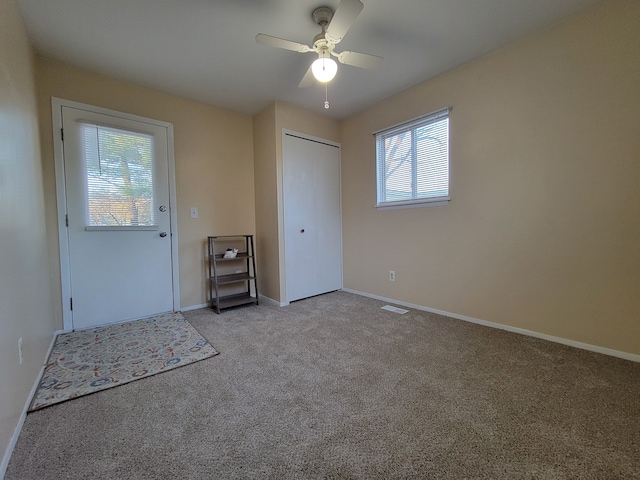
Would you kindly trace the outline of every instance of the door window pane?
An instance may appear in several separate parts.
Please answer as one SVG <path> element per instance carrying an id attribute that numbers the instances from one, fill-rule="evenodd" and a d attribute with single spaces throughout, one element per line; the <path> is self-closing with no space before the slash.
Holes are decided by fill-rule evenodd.
<path id="1" fill-rule="evenodd" d="M 81 129 L 82 148 L 85 162 L 87 200 L 86 225 L 90 227 L 106 227 L 151 226 L 155 225 L 153 162 L 153 136 L 145 134 L 96 125 L 82 124 Z"/>

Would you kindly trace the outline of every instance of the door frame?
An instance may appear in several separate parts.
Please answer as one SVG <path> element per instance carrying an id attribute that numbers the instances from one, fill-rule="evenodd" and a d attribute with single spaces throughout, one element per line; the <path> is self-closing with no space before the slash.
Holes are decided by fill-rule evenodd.
<path id="1" fill-rule="evenodd" d="M 63 126 L 62 119 L 62 107 L 68 107 L 86 111 L 154 125 L 165 128 L 167 132 L 167 150 L 169 185 L 169 200 L 172 276 L 173 298 L 173 311 L 180 311 L 180 298 L 177 219 L 175 171 L 174 140 L 173 125 L 170 123 L 73 101 L 52 97 L 52 117 L 55 169 L 57 216 L 60 262 L 61 300 L 63 320 L 63 331 L 73 331 L 73 320 L 70 302 L 71 294 L 71 276 L 68 234 L 66 224 L 67 203 L 66 196 L 64 155 L 64 145 L 61 134 Z"/>
<path id="2" fill-rule="evenodd" d="M 286 267 L 286 251 L 285 218 L 286 203 L 284 189 L 285 161 L 286 163 L 285 140 L 286 136 L 290 136 L 297 137 L 303 140 L 325 144 L 330 146 L 337 147 L 340 153 L 340 183 L 339 187 L 340 199 L 340 236 L 341 240 L 340 257 L 341 290 L 344 286 L 343 244 L 342 211 L 342 156 L 341 143 L 288 129 L 282 127 L 281 136 L 281 170 L 278 177 L 281 183 L 281 188 L 279 189 L 282 208 L 281 212 L 278 232 L 282 240 L 279 244 L 279 259 L 280 285 L 281 299 L 280 306 L 286 306 L 290 305 L 289 294 L 287 290 Z"/>

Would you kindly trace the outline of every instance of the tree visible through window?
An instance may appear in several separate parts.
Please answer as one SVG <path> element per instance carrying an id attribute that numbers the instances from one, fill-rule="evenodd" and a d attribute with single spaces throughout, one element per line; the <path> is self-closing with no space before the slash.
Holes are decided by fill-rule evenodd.
<path id="1" fill-rule="evenodd" d="M 153 137 L 149 135 L 95 125 L 83 124 L 81 128 L 86 172 L 87 198 L 87 226 L 150 226 L 155 224 L 155 218 L 153 176 Z"/>
<path id="2" fill-rule="evenodd" d="M 449 191 L 448 118 L 449 108 L 431 115 L 376 133 L 377 147 L 377 164 L 378 206 L 386 206 L 433 202 L 440 202 L 448 200 Z"/>

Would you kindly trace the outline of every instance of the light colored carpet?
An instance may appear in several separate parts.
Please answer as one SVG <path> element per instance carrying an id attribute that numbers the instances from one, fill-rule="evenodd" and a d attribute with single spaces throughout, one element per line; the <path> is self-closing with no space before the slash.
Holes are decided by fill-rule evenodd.
<path id="1" fill-rule="evenodd" d="M 218 315 L 207 309 L 183 313 L 190 323 L 219 349 L 221 355 L 181 368 L 28 414 L 7 471 L 6 480 L 27 479 L 442 479 L 640 479 L 640 364 L 413 310 L 403 316 L 380 309 L 385 303 L 339 291 L 279 308 L 264 304 L 228 310 Z"/>
<path id="2" fill-rule="evenodd" d="M 59 335 L 56 340 L 39 386 L 29 410 L 34 411 L 58 403 L 136 380 L 214 356 L 218 353 L 184 318 L 180 313 L 169 313 L 135 321 L 88 329 Z"/>

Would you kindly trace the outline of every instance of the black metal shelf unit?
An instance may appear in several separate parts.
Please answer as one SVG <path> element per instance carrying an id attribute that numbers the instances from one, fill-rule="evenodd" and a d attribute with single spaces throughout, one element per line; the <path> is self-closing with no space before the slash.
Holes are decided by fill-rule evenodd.
<path id="1" fill-rule="evenodd" d="M 208 256 L 209 290 L 212 309 L 219 314 L 222 309 L 259 302 L 255 262 L 255 255 L 253 235 L 237 235 L 233 236 L 208 236 Z M 232 258 L 225 258 L 225 250 L 237 248 L 239 250 L 236 256 Z M 237 292 L 238 288 L 244 291 Z"/>

